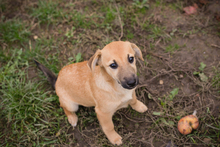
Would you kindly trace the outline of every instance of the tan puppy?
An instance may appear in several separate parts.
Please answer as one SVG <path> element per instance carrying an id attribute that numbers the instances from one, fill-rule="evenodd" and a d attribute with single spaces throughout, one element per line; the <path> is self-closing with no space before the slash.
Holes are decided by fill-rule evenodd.
<path id="1" fill-rule="evenodd" d="M 118 42 L 113 42 L 107 45 L 101 50 L 97 50 L 95 54 L 91 57 L 89 61 L 86 61 L 65 66 L 59 73 L 57 80 L 55 84 L 55 88 L 56 92 L 59 97 L 60 104 L 68 118 L 69 123 L 74 127 L 77 123 L 78 118 L 75 113 L 78 109 L 78 105 L 80 105 L 88 107 L 95 106 L 95 111 L 97 114 L 98 119 L 103 130 L 110 142 L 118 145 L 122 144 L 122 139 L 120 135 L 114 130 L 114 126 L 112 121 L 112 117 L 115 112 L 119 109 L 125 107 L 129 105 L 135 110 L 139 112 L 144 112 L 148 109 L 145 105 L 136 98 L 135 89 L 138 83 L 138 78 L 136 74 L 137 73 L 135 56 L 143 60 L 142 54 L 139 48 L 135 44 L 128 42 L 116 41 Z"/>

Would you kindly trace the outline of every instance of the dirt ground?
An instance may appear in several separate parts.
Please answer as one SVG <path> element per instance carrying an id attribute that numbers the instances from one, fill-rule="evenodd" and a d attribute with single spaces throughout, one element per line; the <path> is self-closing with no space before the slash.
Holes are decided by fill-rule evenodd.
<path id="1" fill-rule="evenodd" d="M 149 109 L 146 113 L 140 114 L 129 108 L 120 110 L 114 115 L 113 119 L 116 131 L 123 137 L 123 142 L 125 146 L 137 146 L 166 147 L 179 146 L 192 147 L 219 146 L 220 142 L 220 138 L 210 124 L 216 124 L 220 125 L 220 102 L 219 81 L 217 81 L 217 86 L 215 79 L 220 70 L 220 2 L 212 0 L 198 0 L 188 1 L 165 0 L 157 6 L 157 1 L 150 1 L 146 12 L 140 17 L 135 18 L 136 23 L 131 22 L 122 17 L 123 27 L 117 16 L 113 22 L 114 26 L 113 29 L 105 32 L 101 29 L 92 28 L 85 31 L 81 29 L 76 29 L 73 39 L 79 39 L 78 35 L 81 34 L 80 43 L 73 44 L 65 40 L 66 44 L 59 43 L 57 48 L 62 48 L 60 52 L 58 69 L 67 64 L 68 64 L 68 58 L 75 55 L 79 52 L 82 53 L 83 60 L 88 60 L 98 47 L 102 48 L 109 42 L 113 40 L 127 40 L 136 44 L 141 48 L 145 62 L 137 61 L 138 72 L 140 83 L 137 89 L 137 93 L 138 99 L 145 103 Z M 100 127 L 93 108 L 80 107 L 77 113 L 79 120 L 77 127 L 73 129 L 67 122 L 63 122 L 63 132 L 68 133 L 68 138 L 65 142 L 69 145 L 63 144 L 51 144 L 55 146 L 78 146 L 82 147 L 97 146 L 111 146 Z M 15 17 L 29 21 L 29 16 L 25 15 L 27 11 L 23 5 L 28 5 L 33 7 L 37 7 L 36 1 L 28 1 L 16 0 L 7 5 L 10 10 L 4 12 L 5 19 L 11 19 Z M 66 31 L 72 24 L 64 23 L 50 24 L 49 27 L 43 24 L 40 29 L 34 26 L 35 22 L 32 22 L 32 26 L 31 31 L 33 35 L 58 38 L 62 36 L 58 30 Z M 191 114 L 197 109 L 197 115 L 200 121 L 200 125 L 198 129 L 193 131 L 191 135 L 185 136 L 179 133 L 177 127 L 178 120 L 182 117 Z M 90 11 L 96 11 L 96 7 L 99 7 L 101 2 L 93 4 L 92 1 L 75 1 L 75 9 L 81 11 L 88 6 Z M 193 5 L 195 2 L 198 6 L 198 13 L 191 15 L 186 15 L 181 8 Z M 33 64 L 28 73 L 30 79 L 35 77 L 39 80 L 38 71 Z M 178 94 L 171 100 L 169 100 L 170 92 L 175 88 L 179 88 Z M 130 5 L 134 1 L 119 1 L 115 0 L 116 5 Z M 147 20 L 149 25 L 161 26 L 162 31 L 157 31 L 161 28 L 154 27 L 145 29 L 143 25 Z M 56 50 L 50 50 L 45 57 L 56 52 Z M 64 1 L 59 7 L 64 7 L 65 3 L 69 3 L 69 1 Z M 199 69 L 202 63 L 206 65 L 203 69 Z M 176 4 L 182 4 L 181 6 L 173 8 Z M 128 36 L 133 33 L 133 37 Z M 45 85 L 49 91 L 49 86 Z M 49 29 L 45 31 L 44 27 Z M 217 129 L 219 132 L 220 126 Z"/>

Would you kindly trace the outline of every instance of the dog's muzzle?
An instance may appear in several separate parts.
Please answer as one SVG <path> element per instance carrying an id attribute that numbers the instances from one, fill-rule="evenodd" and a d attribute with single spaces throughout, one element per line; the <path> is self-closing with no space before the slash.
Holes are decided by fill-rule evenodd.
<path id="1" fill-rule="evenodd" d="M 126 76 L 123 81 L 121 83 L 122 87 L 126 89 L 132 89 L 136 87 L 138 85 L 139 81 L 138 77 L 133 76 L 128 78 Z"/>

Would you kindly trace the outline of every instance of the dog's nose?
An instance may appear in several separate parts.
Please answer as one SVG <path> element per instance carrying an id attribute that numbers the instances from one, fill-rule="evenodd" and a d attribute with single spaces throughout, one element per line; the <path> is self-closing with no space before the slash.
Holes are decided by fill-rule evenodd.
<path id="1" fill-rule="evenodd" d="M 123 88 L 127 89 L 131 89 L 135 88 L 138 84 L 139 82 L 138 77 L 137 77 L 134 75 L 128 78 L 129 77 L 126 77 L 124 78 L 122 82 L 121 80 L 121 84 Z"/>
<path id="2" fill-rule="evenodd" d="M 132 79 L 128 81 L 127 80 L 127 84 L 129 87 L 133 87 L 136 86 L 136 79 L 134 79 L 136 78 Z"/>

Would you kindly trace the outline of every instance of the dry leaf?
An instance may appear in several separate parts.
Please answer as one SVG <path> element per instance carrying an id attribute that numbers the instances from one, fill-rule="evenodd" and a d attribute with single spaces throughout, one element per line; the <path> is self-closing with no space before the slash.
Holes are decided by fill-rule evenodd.
<path id="1" fill-rule="evenodd" d="M 193 5 L 194 6 L 189 6 L 182 9 L 184 10 L 186 15 L 191 15 L 197 13 L 198 6 L 195 2 Z"/>
<path id="2" fill-rule="evenodd" d="M 211 141 L 211 139 L 209 138 L 205 138 L 202 140 L 206 143 L 210 143 Z"/>

